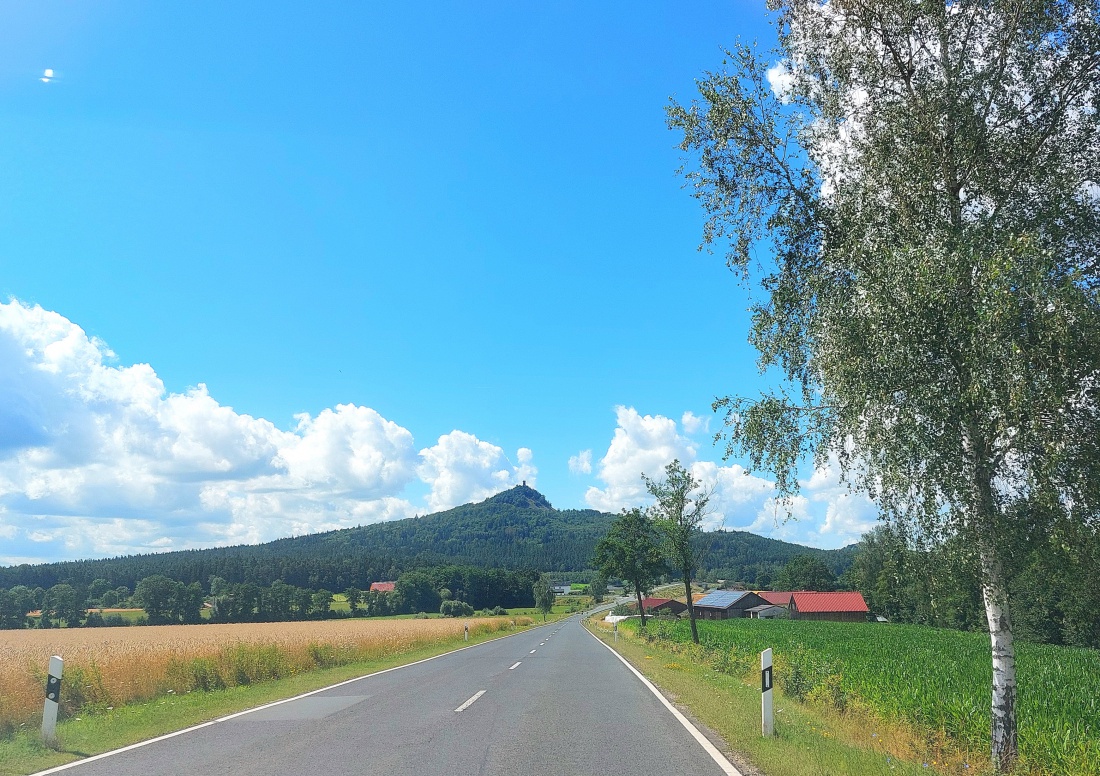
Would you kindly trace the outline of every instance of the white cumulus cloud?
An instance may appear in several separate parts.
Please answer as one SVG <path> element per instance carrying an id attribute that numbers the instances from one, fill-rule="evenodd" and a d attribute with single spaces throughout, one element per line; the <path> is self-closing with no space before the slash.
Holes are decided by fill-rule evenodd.
<path id="1" fill-rule="evenodd" d="M 709 431 L 710 417 L 706 416 L 699 416 L 690 411 L 686 411 L 681 418 L 681 424 L 685 432 L 689 434 L 696 434 L 702 432 L 704 433 Z"/>
<path id="2" fill-rule="evenodd" d="M 169 393 L 150 365 L 119 366 L 108 347 L 56 312 L 14 301 L 0 305 L 0 535 L 5 539 L 0 564 L 253 542 L 403 517 L 489 495 L 526 479 L 533 486 L 537 473 L 530 448 L 519 448 L 514 466 L 499 448 L 459 430 L 441 437 L 435 446 L 417 452 L 411 432 L 368 407 L 345 404 L 297 416 L 296 426 L 288 431 L 219 403 L 202 384 L 181 393 Z M 416 506 L 404 496 L 405 488 L 419 478 L 431 486 L 426 505 Z"/>
<path id="3" fill-rule="evenodd" d="M 517 454 L 518 466 L 513 465 L 500 447 L 484 441 L 469 433 L 456 430 L 440 437 L 436 445 L 420 451 L 421 463 L 418 471 L 422 480 L 431 486 L 427 504 L 432 511 L 447 509 L 460 504 L 481 500 L 526 480 L 534 488 L 537 469 L 533 466 L 531 450 L 521 447 Z"/>
<path id="4" fill-rule="evenodd" d="M 632 407 L 618 406 L 616 410 L 617 427 L 607 452 L 599 462 L 598 476 L 605 484 L 605 488 L 589 487 L 584 498 L 592 508 L 608 512 L 615 512 L 625 507 L 637 506 L 648 498 L 641 476 L 659 477 L 666 464 L 677 458 L 686 466 L 691 464 L 696 456 L 696 448 L 690 440 L 679 434 L 675 420 L 659 415 L 641 415 Z"/>
<path id="5" fill-rule="evenodd" d="M 582 451 L 575 455 L 570 457 L 568 461 L 568 465 L 569 471 L 573 474 L 590 474 L 592 471 L 592 451 L 589 449 Z"/>
<path id="6" fill-rule="evenodd" d="M 835 459 L 800 481 L 801 493 L 788 499 L 777 496 L 773 480 L 749 472 L 739 463 L 725 465 L 703 457 L 703 453 L 690 439 L 681 434 L 676 421 L 661 415 L 641 415 L 633 407 L 616 407 L 617 425 L 606 453 L 599 462 L 597 476 L 604 487 L 590 487 L 584 496 L 589 506 L 610 513 L 653 501 L 645 489 L 642 474 L 659 479 L 667 463 L 677 458 L 711 496 L 706 527 L 748 531 L 769 537 L 823 547 L 837 547 L 852 543 L 875 524 L 877 511 L 865 496 L 851 492 L 839 479 L 839 466 Z M 681 418 L 682 429 L 698 428 L 701 419 L 688 411 Z"/>

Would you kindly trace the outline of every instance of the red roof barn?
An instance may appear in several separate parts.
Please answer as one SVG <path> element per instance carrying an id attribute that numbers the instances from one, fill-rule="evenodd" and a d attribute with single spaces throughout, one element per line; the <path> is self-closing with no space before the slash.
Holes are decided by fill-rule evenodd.
<path id="1" fill-rule="evenodd" d="M 369 591 L 372 592 L 378 592 L 389 593 L 394 591 L 395 587 L 395 582 L 391 581 L 385 581 L 381 582 L 372 582 Z"/>
<path id="2" fill-rule="evenodd" d="M 648 613 L 654 612 L 678 614 L 686 610 L 686 604 L 673 599 L 653 597 L 647 597 L 642 600 L 643 610 Z M 636 602 L 630 606 L 637 608 Z"/>
<path id="3" fill-rule="evenodd" d="M 869 610 L 863 596 L 858 592 L 793 592 L 789 610 L 791 619 L 812 620 L 825 620 L 849 622 L 866 622 Z"/>
<path id="4" fill-rule="evenodd" d="M 757 595 L 759 596 L 770 604 L 778 606 L 789 607 L 793 592 L 757 591 Z"/>

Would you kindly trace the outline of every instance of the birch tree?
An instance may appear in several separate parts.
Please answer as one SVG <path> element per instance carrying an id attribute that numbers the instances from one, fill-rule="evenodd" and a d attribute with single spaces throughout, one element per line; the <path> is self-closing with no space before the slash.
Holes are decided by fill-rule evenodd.
<path id="1" fill-rule="evenodd" d="M 687 182 L 705 210 L 704 245 L 717 246 L 753 293 L 751 341 L 760 352 L 759 368 L 779 370 L 788 380 L 760 397 L 724 396 L 714 406 L 726 414 L 727 454 L 744 454 L 754 466 L 773 470 L 781 494 L 796 493 L 799 462 L 836 460 L 848 482 L 875 498 L 883 516 L 916 537 L 958 537 L 972 550 L 980 578 L 992 649 L 992 759 L 997 770 L 1008 771 L 1017 759 L 1015 654 L 1007 585 L 1013 549 L 1026 533 L 1097 530 L 1100 336 L 1097 295 L 1100 254 L 1100 143 L 1096 102 L 1100 76 L 1100 34 L 1095 1 L 1074 0 L 771 0 L 780 48 L 768 55 L 747 44 L 728 51 L 724 68 L 699 79 L 699 100 L 669 106 L 669 125 L 682 133 Z"/>

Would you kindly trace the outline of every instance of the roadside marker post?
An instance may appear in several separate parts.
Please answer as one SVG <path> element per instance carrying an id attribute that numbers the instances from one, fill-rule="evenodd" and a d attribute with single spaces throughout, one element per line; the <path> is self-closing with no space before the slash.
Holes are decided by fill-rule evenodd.
<path id="1" fill-rule="evenodd" d="M 63 659 L 57 655 L 50 657 L 46 687 L 41 734 L 42 739 L 47 746 L 56 747 L 56 727 L 60 697 L 61 680 L 63 669 Z"/>
<path id="2" fill-rule="evenodd" d="M 467 621 L 464 625 L 464 639 L 467 643 L 469 640 L 469 624 Z"/>
<path id="3" fill-rule="evenodd" d="M 617 621 L 613 624 L 614 640 L 617 644 L 618 636 L 618 623 Z"/>
<path id="4" fill-rule="evenodd" d="M 772 649 L 768 648 L 761 653 L 761 680 L 762 702 L 762 736 L 767 737 L 774 736 L 773 687 L 773 670 Z"/>

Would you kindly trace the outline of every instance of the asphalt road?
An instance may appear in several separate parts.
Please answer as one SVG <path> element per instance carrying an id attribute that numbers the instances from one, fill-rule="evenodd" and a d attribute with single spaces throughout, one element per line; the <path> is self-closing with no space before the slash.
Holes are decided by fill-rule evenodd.
<path id="1" fill-rule="evenodd" d="M 715 775 L 726 773 L 642 682 L 574 618 L 452 653 L 397 670 L 358 679 L 307 696 L 248 712 L 120 753 L 51 770 L 78 776 L 284 776 L 321 775 L 424 776 L 465 774 L 554 776 L 627 773 L 632 776 Z"/>

